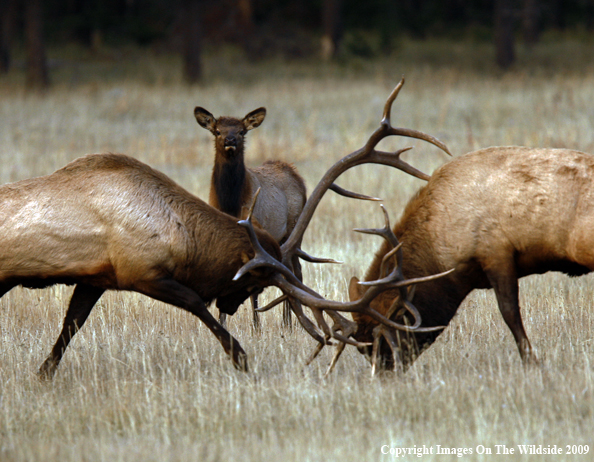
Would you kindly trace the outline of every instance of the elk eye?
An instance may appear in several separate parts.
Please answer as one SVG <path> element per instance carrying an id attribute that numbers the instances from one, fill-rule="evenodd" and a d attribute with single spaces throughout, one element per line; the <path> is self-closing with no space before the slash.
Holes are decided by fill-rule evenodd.
<path id="1" fill-rule="evenodd" d="M 246 134 L 246 130 L 245 129 L 240 131 L 240 135 L 243 136 Z"/>
<path id="2" fill-rule="evenodd" d="M 221 134 L 220 130 L 216 129 L 218 130 L 215 130 L 215 134 L 218 136 L 222 135 Z"/>

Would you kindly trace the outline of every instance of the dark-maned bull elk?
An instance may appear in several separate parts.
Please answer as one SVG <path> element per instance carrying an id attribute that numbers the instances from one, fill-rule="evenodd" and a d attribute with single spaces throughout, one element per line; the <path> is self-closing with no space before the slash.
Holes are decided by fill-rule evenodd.
<path id="1" fill-rule="evenodd" d="M 515 340 L 523 363 L 534 363 L 536 358 L 523 326 L 518 298 L 518 277 L 556 270 L 576 277 L 594 270 L 594 156 L 573 150 L 514 147 L 491 147 L 461 156 L 444 165 L 434 173 L 427 184 L 410 200 L 400 220 L 393 228 L 393 234 L 380 248 L 365 276 L 365 280 L 381 279 L 383 272 L 391 271 L 393 263 L 381 269 L 383 258 L 399 239 L 402 247 L 401 271 L 408 278 L 416 278 L 455 268 L 453 273 L 416 287 L 414 294 L 409 294 L 425 326 L 447 326 L 467 295 L 475 288 L 494 288 L 500 311 Z M 402 363 L 405 369 L 428 346 L 438 337 L 439 331 L 396 334 L 365 315 L 353 314 L 359 328 L 353 337 L 360 342 L 374 342 L 374 348 L 362 348 L 363 352 L 371 356 L 373 367 L 390 368 Z M 371 302 L 370 306 L 386 316 L 401 301 L 402 293 L 387 290 Z M 367 290 L 353 277 L 349 291 L 351 300 L 359 300 Z M 409 313 L 402 311 L 390 318 L 402 323 L 412 322 Z"/>
<path id="2" fill-rule="evenodd" d="M 325 300 L 301 283 L 281 261 L 291 262 L 296 255 L 310 261 L 326 261 L 308 256 L 298 246 L 317 205 L 326 190 L 333 187 L 333 181 L 348 168 L 367 162 L 390 165 L 418 175 L 423 175 L 399 159 L 400 151 L 392 155 L 371 150 L 362 156 L 341 159 L 327 172 L 304 207 L 304 211 L 288 241 L 289 245 L 283 254 L 274 238 L 267 232 L 249 225 L 248 233 L 229 215 L 215 209 L 182 188 L 163 174 L 132 158 L 116 154 L 93 154 L 76 160 L 50 175 L 0 186 L 0 297 L 17 285 L 32 288 L 42 288 L 61 283 L 75 286 L 60 334 L 50 354 L 39 370 L 43 378 L 52 378 L 71 339 L 83 325 L 96 302 L 105 290 L 125 290 L 134 291 L 187 310 L 201 319 L 217 338 L 238 369 L 247 370 L 247 356 L 239 344 L 209 313 L 207 305 L 216 298 L 217 308 L 232 315 L 248 296 L 270 285 L 276 285 L 301 301 L 314 305 L 316 310 L 332 310 L 330 314 L 338 325 L 344 319 L 333 310 L 361 311 L 393 328 L 409 331 L 415 328 L 399 325 L 372 311 L 368 306 L 372 298 L 392 284 L 407 285 L 399 273 L 393 272 L 357 302 L 344 304 Z M 393 133 L 427 140 L 445 149 L 439 141 L 422 133 L 403 129 L 392 129 Z M 297 316 L 309 333 L 321 343 L 326 343 L 306 317 Z M 249 267 L 257 255 L 254 249 L 270 258 L 261 268 Z M 364 346 L 335 332 L 331 336 L 339 340 Z M 330 334 L 327 326 L 323 323 L 324 334 Z"/>
<path id="3" fill-rule="evenodd" d="M 209 199 L 210 205 L 235 217 L 244 217 L 253 200 L 256 190 L 260 191 L 253 213 L 253 217 L 263 229 L 269 232 L 278 243 L 283 243 L 291 233 L 306 201 L 306 189 L 304 181 L 293 165 L 280 161 L 268 161 L 256 168 L 246 168 L 244 160 L 245 139 L 247 132 L 261 125 L 266 115 L 266 109 L 262 107 L 251 112 L 242 119 L 224 116 L 216 118 L 208 111 L 201 107 L 195 107 L 194 114 L 199 125 L 211 132 L 215 139 L 215 160 L 211 180 Z M 252 295 L 252 301 L 254 309 L 253 316 L 254 328 L 260 327 L 257 312 L 257 295 Z M 299 258 L 295 257 L 292 263 L 293 270 L 301 281 L 301 269 Z M 287 326 L 290 322 L 290 311 L 287 306 L 284 312 L 284 321 Z M 225 314 L 220 314 L 223 321 Z"/>

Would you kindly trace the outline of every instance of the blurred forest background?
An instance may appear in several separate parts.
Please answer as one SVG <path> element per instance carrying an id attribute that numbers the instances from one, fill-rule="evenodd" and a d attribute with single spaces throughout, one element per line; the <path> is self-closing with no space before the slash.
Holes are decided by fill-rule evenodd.
<path id="1" fill-rule="evenodd" d="M 113 49 L 131 45 L 151 48 L 156 52 L 175 53 L 182 57 L 184 78 L 190 83 L 199 82 L 204 75 L 202 62 L 203 50 L 232 45 L 253 62 L 279 56 L 290 61 L 314 57 L 325 60 L 347 59 L 351 56 L 370 58 L 392 53 L 404 36 L 420 40 L 432 38 L 493 43 L 494 59 L 498 68 L 507 69 L 517 60 L 516 46 L 519 41 L 529 50 L 546 33 L 565 33 L 590 37 L 594 32 L 594 0 L 365 0 L 217 0 L 0 0 L 0 73 L 7 73 L 14 66 L 23 68 L 28 88 L 48 88 L 52 79 L 47 50 L 66 45 L 77 44 L 97 53 L 106 48 Z"/>

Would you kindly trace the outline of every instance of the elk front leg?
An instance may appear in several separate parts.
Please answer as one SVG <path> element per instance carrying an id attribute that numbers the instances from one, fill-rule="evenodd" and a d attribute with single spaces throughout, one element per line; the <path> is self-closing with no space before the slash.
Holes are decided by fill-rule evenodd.
<path id="1" fill-rule="evenodd" d="M 196 292 L 172 279 L 162 279 L 157 281 L 148 281 L 143 284 L 139 284 L 133 289 L 139 292 L 158 300 L 181 308 L 197 316 L 209 329 L 217 338 L 237 369 L 248 372 L 247 355 L 240 345 L 238 341 L 232 337 L 210 313 L 205 304 Z"/>
<path id="2" fill-rule="evenodd" d="M 260 322 L 258 310 L 258 294 L 251 294 L 250 298 L 252 306 L 252 318 L 253 328 L 255 332 L 260 332 Z M 219 310 L 219 322 L 222 327 L 226 328 L 226 324 L 227 314 Z"/>
<path id="3" fill-rule="evenodd" d="M 252 304 L 253 324 L 253 328 L 255 332 L 260 332 L 261 328 L 260 323 L 259 314 L 257 310 L 258 308 L 258 294 L 251 294 L 250 299 Z"/>
<path id="4" fill-rule="evenodd" d="M 514 261 L 512 255 L 509 258 L 496 264 L 490 263 L 488 267 L 485 271 L 490 282 L 495 291 L 498 303 L 499 309 L 506 323 L 513 335 L 522 359 L 525 364 L 536 363 L 537 359 L 533 351 L 523 325 L 519 303 L 519 297 L 518 280 Z"/>
<path id="5" fill-rule="evenodd" d="M 40 378 L 47 381 L 53 377 L 65 351 L 69 343 L 76 333 L 83 325 L 95 304 L 104 292 L 104 289 L 82 284 L 78 284 L 74 289 L 65 318 L 62 331 L 57 340 L 50 354 L 40 368 L 39 373 Z"/>

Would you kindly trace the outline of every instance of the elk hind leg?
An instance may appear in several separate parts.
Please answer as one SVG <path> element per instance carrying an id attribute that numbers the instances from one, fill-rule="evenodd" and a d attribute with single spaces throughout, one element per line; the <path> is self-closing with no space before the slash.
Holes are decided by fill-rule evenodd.
<path id="1" fill-rule="evenodd" d="M 237 369 L 244 371 L 248 370 L 247 356 L 237 340 L 233 338 L 230 334 L 212 315 L 208 310 L 206 305 L 196 292 L 173 279 L 166 278 L 164 279 L 147 281 L 143 284 L 137 284 L 134 290 L 160 301 L 179 307 L 197 316 L 209 329 L 217 338 Z"/>
<path id="2" fill-rule="evenodd" d="M 83 325 L 95 304 L 104 292 L 104 289 L 79 283 L 74 289 L 65 318 L 62 331 L 59 336 L 50 354 L 40 368 L 39 373 L 40 378 L 48 380 L 53 377 L 65 351 L 72 338 Z"/>
<path id="3" fill-rule="evenodd" d="M 519 295 L 518 280 L 513 257 L 497 266 L 491 266 L 486 272 L 488 278 L 495 291 L 499 309 L 516 342 L 521 358 L 525 364 L 536 363 L 538 362 L 526 333 L 522 321 L 519 303 Z"/>

